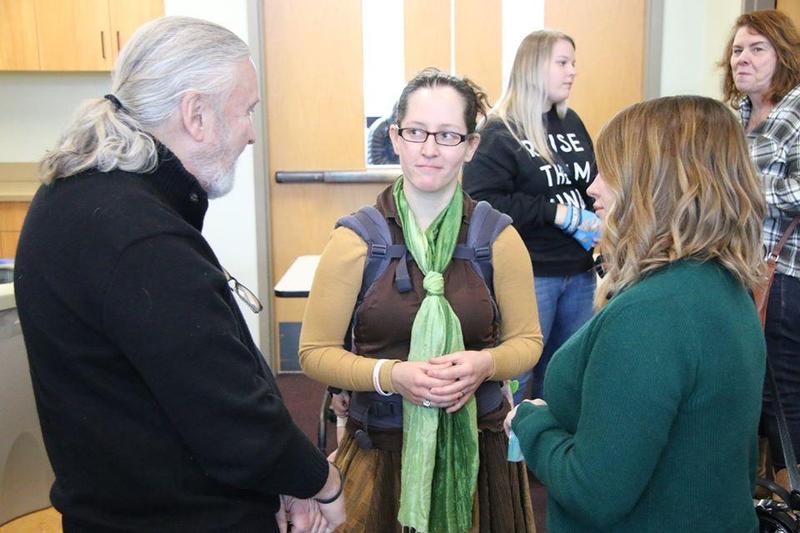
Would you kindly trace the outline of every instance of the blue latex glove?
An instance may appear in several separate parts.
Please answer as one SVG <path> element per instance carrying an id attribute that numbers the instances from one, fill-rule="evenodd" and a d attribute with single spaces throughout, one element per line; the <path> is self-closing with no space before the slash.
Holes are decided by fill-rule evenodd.
<path id="1" fill-rule="evenodd" d="M 566 206 L 567 213 L 563 224 L 558 225 L 558 227 L 569 234 L 578 241 L 585 250 L 591 249 L 600 236 L 601 230 L 601 224 L 600 220 L 593 212 L 576 208 L 571 206 Z"/>
<path id="2" fill-rule="evenodd" d="M 581 245 L 587 251 L 594 246 L 595 242 L 600 239 L 601 229 L 601 222 L 594 212 L 586 210 L 581 210 L 580 215 L 580 222 L 576 231 L 572 235 Z"/>
<path id="3" fill-rule="evenodd" d="M 518 439 L 512 430 L 509 435 L 509 440 L 507 456 L 507 460 L 510 462 L 520 462 L 524 460 L 524 459 Z"/>

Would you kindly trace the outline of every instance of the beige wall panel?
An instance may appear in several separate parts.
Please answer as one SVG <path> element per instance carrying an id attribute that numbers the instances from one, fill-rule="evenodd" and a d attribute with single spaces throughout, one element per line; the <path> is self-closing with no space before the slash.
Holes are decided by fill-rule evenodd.
<path id="1" fill-rule="evenodd" d="M 777 9 L 787 14 L 792 20 L 797 27 L 800 28 L 800 0 L 777 0 L 776 5 Z"/>
<path id="2" fill-rule="evenodd" d="M 36 30 L 35 0 L 0 0 L 0 70 L 38 70 L 39 66 L 38 44 Z"/>
<path id="3" fill-rule="evenodd" d="M 502 92 L 502 36 L 501 21 L 502 0 L 458 0 L 455 4 L 455 70 L 458 74 L 466 76 L 480 85 L 488 95 L 491 105 L 496 102 Z"/>
<path id="4" fill-rule="evenodd" d="M 569 103 L 581 117 L 590 133 L 595 140 L 602 126 L 618 111 L 643 99 L 643 82 L 645 2 L 641 0 L 548 0 L 545 4 L 545 24 L 548 28 L 560 30 L 572 36 L 576 43 L 577 77 Z"/>
<path id="5" fill-rule="evenodd" d="M 321 2 L 317 0 L 266 0 L 264 14 L 268 147 L 272 268 L 276 282 L 298 255 L 319 254 L 327 242 L 336 219 L 355 210 L 362 205 L 374 203 L 374 198 L 385 185 L 375 184 L 278 184 L 274 180 L 276 170 L 356 170 L 365 168 L 364 136 L 362 23 L 361 0 L 338 0 L 334 2 Z M 301 320 L 306 299 L 275 298 L 274 303 L 274 354 L 278 353 L 277 323 Z"/>
<path id="6" fill-rule="evenodd" d="M 404 0 L 404 40 L 405 68 L 406 80 L 410 79 L 420 70 L 429 66 L 435 66 L 449 73 L 450 67 L 450 27 L 451 23 L 450 0 Z"/>

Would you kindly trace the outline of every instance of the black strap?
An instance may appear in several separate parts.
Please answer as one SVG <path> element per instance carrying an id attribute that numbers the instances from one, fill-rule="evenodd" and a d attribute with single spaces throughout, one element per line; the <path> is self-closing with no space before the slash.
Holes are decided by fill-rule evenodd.
<path id="1" fill-rule="evenodd" d="M 783 408 L 780 400 L 780 396 L 774 374 L 768 358 L 767 359 L 767 376 L 769 380 L 773 397 L 780 441 L 788 476 L 791 497 L 788 503 L 792 509 L 800 509 L 800 475 L 798 475 L 797 464 L 796 458 Z"/>

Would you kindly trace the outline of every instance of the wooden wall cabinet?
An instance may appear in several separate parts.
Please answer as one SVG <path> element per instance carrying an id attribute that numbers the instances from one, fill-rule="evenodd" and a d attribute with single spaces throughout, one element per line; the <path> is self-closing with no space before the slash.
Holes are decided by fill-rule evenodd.
<path id="1" fill-rule="evenodd" d="M 0 0 L 0 70 L 39 70 L 38 44 L 36 40 L 36 13 L 34 0 Z"/>
<path id="2" fill-rule="evenodd" d="M 163 15 L 163 0 L 0 0 L 0 70 L 80 71 L 106 71 L 111 69 L 119 51 L 137 28 L 146 22 Z"/>
<path id="3" fill-rule="evenodd" d="M 17 245 L 25 216 L 31 202 L 0 202 L 0 258 L 14 258 L 15 256 Z"/>

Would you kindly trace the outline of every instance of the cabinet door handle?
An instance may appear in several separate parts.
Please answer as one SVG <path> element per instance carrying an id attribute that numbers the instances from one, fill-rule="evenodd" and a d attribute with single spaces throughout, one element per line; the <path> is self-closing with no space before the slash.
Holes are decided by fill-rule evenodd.
<path id="1" fill-rule="evenodd" d="M 104 31 L 101 30 L 100 34 L 101 40 L 101 46 L 102 58 L 106 60 L 105 46 L 104 35 Z"/>
<path id="2" fill-rule="evenodd" d="M 118 31 L 116 31 L 116 38 L 118 53 L 119 53 L 121 49 L 120 40 L 120 32 Z"/>

